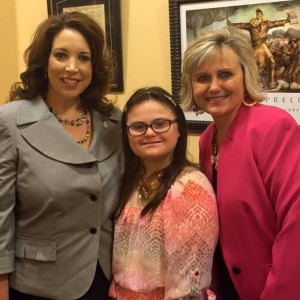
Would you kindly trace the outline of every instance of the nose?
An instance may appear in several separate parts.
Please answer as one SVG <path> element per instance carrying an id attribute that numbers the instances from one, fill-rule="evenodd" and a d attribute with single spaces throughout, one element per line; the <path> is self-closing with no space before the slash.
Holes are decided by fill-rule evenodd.
<path id="1" fill-rule="evenodd" d="M 77 63 L 75 59 L 70 59 L 67 64 L 66 63 L 65 70 L 68 72 L 77 72 L 78 70 Z"/>
<path id="2" fill-rule="evenodd" d="M 220 80 L 217 78 L 212 78 L 211 83 L 209 88 L 209 92 L 212 93 L 218 93 L 221 89 L 221 80 Z"/>
<path id="3" fill-rule="evenodd" d="M 150 127 L 152 126 L 148 126 L 147 130 L 146 128 L 145 136 L 151 136 L 156 135 L 155 131 Z"/>

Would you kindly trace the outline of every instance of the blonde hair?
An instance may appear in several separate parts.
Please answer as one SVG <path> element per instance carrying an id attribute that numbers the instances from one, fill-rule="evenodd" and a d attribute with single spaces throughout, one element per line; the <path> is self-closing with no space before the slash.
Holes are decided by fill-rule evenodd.
<path id="1" fill-rule="evenodd" d="M 234 28 L 225 28 L 212 30 L 203 35 L 198 36 L 196 39 L 189 44 L 183 56 L 181 84 L 181 98 L 182 108 L 186 111 L 195 110 L 197 107 L 193 96 L 192 81 L 192 77 L 195 71 L 204 64 L 212 61 L 218 52 L 230 48 L 235 52 L 239 59 L 244 75 L 245 94 L 254 101 L 263 101 L 264 97 L 261 91 L 259 80 L 259 74 L 252 47 L 248 38 L 241 30 Z"/>

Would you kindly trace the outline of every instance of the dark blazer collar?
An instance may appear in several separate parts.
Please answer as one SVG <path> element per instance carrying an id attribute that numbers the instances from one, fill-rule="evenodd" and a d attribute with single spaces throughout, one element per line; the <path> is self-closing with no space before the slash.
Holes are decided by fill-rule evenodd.
<path id="1" fill-rule="evenodd" d="M 50 158 L 62 162 L 74 164 L 80 164 L 96 162 L 97 160 L 92 154 L 85 150 L 79 145 L 65 132 L 52 114 L 47 106 L 41 97 L 37 97 L 31 100 L 20 100 L 19 108 L 17 118 L 17 126 L 19 126 L 23 138 L 34 148 Z"/>

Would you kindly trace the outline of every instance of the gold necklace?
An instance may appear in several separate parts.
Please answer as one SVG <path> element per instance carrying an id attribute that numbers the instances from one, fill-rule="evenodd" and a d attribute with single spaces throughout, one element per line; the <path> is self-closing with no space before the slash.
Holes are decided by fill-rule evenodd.
<path id="1" fill-rule="evenodd" d="M 137 204 L 141 203 L 143 204 L 147 203 L 152 196 L 153 196 L 160 186 L 161 182 L 161 178 L 163 173 L 163 171 L 156 172 L 151 175 L 144 181 L 143 182 L 143 177 L 145 172 L 143 169 L 140 173 L 140 174 L 137 186 L 137 194 L 138 192 L 137 200 Z"/>
<path id="2" fill-rule="evenodd" d="M 212 145 L 213 149 L 211 157 L 211 163 L 216 171 L 217 171 L 218 167 L 219 153 L 218 154 L 217 143 L 217 131 L 216 127 L 214 127 L 214 131 Z"/>

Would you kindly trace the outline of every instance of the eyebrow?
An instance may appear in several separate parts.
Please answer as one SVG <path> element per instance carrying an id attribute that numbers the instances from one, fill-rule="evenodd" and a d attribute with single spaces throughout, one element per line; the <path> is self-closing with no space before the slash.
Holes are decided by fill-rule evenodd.
<path id="1" fill-rule="evenodd" d="M 137 124 L 151 124 L 157 121 L 160 121 L 171 120 L 170 118 L 162 117 L 161 118 L 157 118 L 152 120 L 151 123 L 147 123 L 142 121 L 137 121 L 130 123 L 134 125 Z"/>
<path id="2" fill-rule="evenodd" d="M 64 48 L 58 47 L 53 49 L 53 50 L 58 51 L 56 50 L 66 51 L 64 52 L 68 52 L 70 51 Z M 87 54 L 91 55 L 91 51 L 81 51 L 78 53 L 83 54 Z"/>
<path id="3" fill-rule="evenodd" d="M 231 71 L 234 69 L 230 67 L 224 67 L 226 68 L 222 68 L 218 70 L 216 71 L 218 72 L 227 71 Z M 195 75 L 207 74 L 211 72 L 205 71 L 197 71 L 199 72 L 194 72 Z"/>

